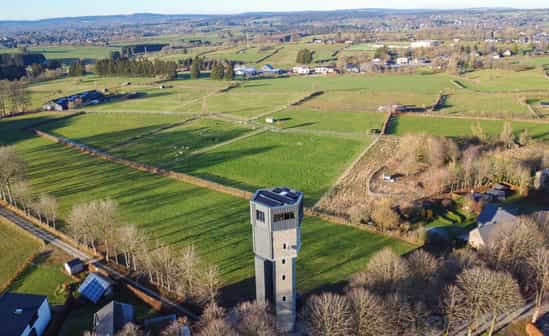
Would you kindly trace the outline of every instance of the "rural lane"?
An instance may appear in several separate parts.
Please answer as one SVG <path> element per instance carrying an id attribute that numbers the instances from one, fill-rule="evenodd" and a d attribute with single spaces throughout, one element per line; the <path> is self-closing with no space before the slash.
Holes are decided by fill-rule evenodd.
<path id="1" fill-rule="evenodd" d="M 199 319 L 198 315 L 164 297 L 155 291 L 148 288 L 129 278 L 100 261 L 93 261 L 94 257 L 86 253 L 81 251 L 66 243 L 54 235 L 43 230 L 37 227 L 25 219 L 5 208 L 0 206 L 0 216 L 16 225 L 40 239 L 64 251 L 72 257 L 81 259 L 82 261 L 91 263 L 98 268 L 108 273 L 114 280 L 121 280 L 129 284 L 157 300 L 161 302 L 165 306 L 176 310 L 180 313 L 195 321 Z"/>

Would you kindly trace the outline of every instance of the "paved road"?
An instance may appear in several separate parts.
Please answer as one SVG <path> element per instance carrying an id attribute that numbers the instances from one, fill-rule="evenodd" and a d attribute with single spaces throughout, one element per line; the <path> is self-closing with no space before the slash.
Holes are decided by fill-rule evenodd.
<path id="1" fill-rule="evenodd" d="M 75 248 L 61 240 L 57 237 L 41 229 L 14 213 L 5 208 L 0 207 L 0 216 L 1 216 L 37 237 L 54 246 L 64 251 L 71 256 L 87 262 L 92 262 L 96 267 L 105 271 L 114 279 L 124 281 L 144 292 L 148 295 L 162 302 L 166 307 L 174 309 L 195 321 L 199 319 L 197 315 L 183 307 L 162 296 L 158 293 L 144 286 L 129 278 L 102 262 L 98 261 L 93 261 L 93 257 Z"/>
<path id="2" fill-rule="evenodd" d="M 28 232 L 52 245 L 57 247 L 73 257 L 78 258 L 86 262 L 92 260 L 92 256 L 89 255 L 79 250 L 64 242 L 58 238 L 51 234 L 39 228 L 5 208 L 0 207 L 0 215 Z"/>

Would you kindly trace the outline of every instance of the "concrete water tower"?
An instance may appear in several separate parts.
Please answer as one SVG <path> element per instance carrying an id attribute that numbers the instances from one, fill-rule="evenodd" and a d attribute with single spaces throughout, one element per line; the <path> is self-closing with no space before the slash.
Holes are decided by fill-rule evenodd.
<path id="1" fill-rule="evenodd" d="M 286 332 L 294 330 L 296 318 L 296 258 L 301 246 L 301 224 L 303 217 L 303 193 L 283 187 L 268 189 L 262 189 L 257 191 L 250 202 L 250 211 L 253 236 L 253 248 L 255 256 L 256 298 L 259 301 L 267 301 L 271 303 L 276 314 L 277 328 Z"/>

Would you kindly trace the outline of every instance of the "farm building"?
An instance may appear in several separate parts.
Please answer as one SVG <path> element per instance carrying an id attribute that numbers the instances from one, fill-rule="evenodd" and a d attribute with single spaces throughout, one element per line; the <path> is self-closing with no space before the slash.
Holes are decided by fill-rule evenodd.
<path id="1" fill-rule="evenodd" d="M 314 73 L 319 74 L 326 75 L 331 74 L 335 74 L 336 72 L 335 68 L 331 67 L 321 66 L 314 68 Z"/>
<path id="2" fill-rule="evenodd" d="M 55 99 L 43 105 L 42 108 L 45 111 L 62 111 L 70 109 L 72 104 L 76 106 L 82 106 L 95 105 L 100 103 L 105 100 L 105 96 L 100 92 L 95 90 L 90 90 L 92 91 L 87 91 L 68 96 Z"/>
<path id="3" fill-rule="evenodd" d="M 52 316 L 47 296 L 16 293 L 8 292 L 0 296 L 0 321 L 2 322 L 1 335 L 20 336 L 34 335 L 39 336 L 43 335 L 47 327 L 51 320 Z"/>
<path id="4" fill-rule="evenodd" d="M 311 73 L 311 69 L 309 67 L 305 66 L 295 66 L 297 67 L 293 67 L 292 71 L 294 74 L 307 75 Z"/>
<path id="5" fill-rule="evenodd" d="M 64 268 L 67 273 L 67 274 L 72 275 L 78 274 L 82 272 L 84 269 L 84 264 L 80 259 L 76 258 L 71 260 L 64 264 Z"/>
<path id="6" fill-rule="evenodd" d="M 112 282 L 108 279 L 96 273 L 90 273 L 78 289 L 78 292 L 83 296 L 94 303 L 97 303 L 101 298 L 109 296 L 113 293 L 113 286 Z"/>
<path id="7" fill-rule="evenodd" d="M 267 64 L 262 67 L 262 72 L 266 74 L 283 74 L 284 72 L 283 70 L 276 68 L 274 68 L 274 66 L 270 64 Z"/>
<path id="8" fill-rule="evenodd" d="M 239 65 L 238 65 L 234 67 L 234 71 L 235 75 L 240 76 L 246 76 L 248 77 L 257 75 L 259 73 L 255 67 L 251 67 Z"/>
<path id="9" fill-rule="evenodd" d="M 409 58 L 407 57 L 398 57 L 396 60 L 396 64 L 399 65 L 408 65 L 409 63 Z"/>
<path id="10" fill-rule="evenodd" d="M 440 45 L 440 41 L 436 40 L 418 40 L 420 41 L 415 41 L 410 44 L 412 45 L 410 45 L 412 49 L 423 48 L 428 48 L 435 47 Z"/>
<path id="11" fill-rule="evenodd" d="M 491 246 L 503 235 L 512 232 L 518 224 L 518 218 L 506 210 L 494 204 L 488 204 L 482 211 L 477 220 L 479 227 L 473 230 L 469 233 L 469 243 L 472 247 L 477 249 L 486 246 Z"/>
<path id="12" fill-rule="evenodd" d="M 115 335 L 125 327 L 129 323 L 134 321 L 134 307 L 129 304 L 113 301 L 112 301 L 94 314 L 93 321 L 94 331 L 94 335 L 99 336 L 110 336 Z"/>

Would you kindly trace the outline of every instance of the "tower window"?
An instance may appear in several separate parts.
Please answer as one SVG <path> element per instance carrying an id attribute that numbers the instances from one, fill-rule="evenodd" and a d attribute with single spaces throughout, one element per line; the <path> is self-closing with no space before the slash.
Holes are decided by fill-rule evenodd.
<path id="1" fill-rule="evenodd" d="M 282 275 L 282 280 L 286 280 L 286 275 Z"/>
<path id="2" fill-rule="evenodd" d="M 283 296 L 282 299 L 283 302 L 286 302 L 286 296 Z"/>
<path id="3" fill-rule="evenodd" d="M 265 216 L 264 212 L 260 211 L 261 210 L 256 210 L 256 219 L 261 222 L 265 222 Z"/>
<path id="4" fill-rule="evenodd" d="M 283 245 L 283 249 L 287 249 L 287 245 L 285 242 Z"/>
<path id="5" fill-rule="evenodd" d="M 286 262 L 286 260 L 284 259 L 282 259 L 282 264 L 285 264 Z"/>
<path id="6" fill-rule="evenodd" d="M 287 213 L 275 214 L 273 219 L 274 221 L 275 222 L 287 220 L 294 219 L 295 217 L 294 213 L 292 212 Z"/>

